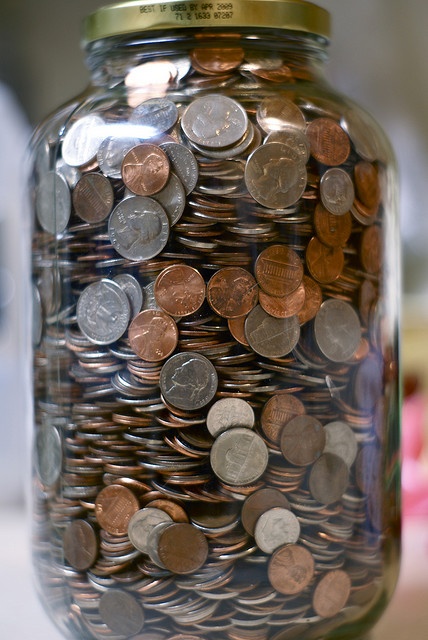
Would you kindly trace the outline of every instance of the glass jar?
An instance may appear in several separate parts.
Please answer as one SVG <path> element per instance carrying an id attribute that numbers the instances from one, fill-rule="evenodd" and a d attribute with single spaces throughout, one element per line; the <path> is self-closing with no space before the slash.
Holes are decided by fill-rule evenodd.
<path id="1" fill-rule="evenodd" d="M 369 631 L 389 601 L 397 579 L 399 551 L 399 423 L 398 356 L 399 257 L 395 159 L 383 131 L 362 109 L 330 87 L 324 76 L 329 37 L 329 16 L 324 10 L 300 0 L 233 0 L 225 2 L 128 2 L 100 9 L 85 22 L 85 47 L 93 84 L 39 127 L 34 136 L 33 330 L 34 352 L 33 545 L 35 570 L 41 599 L 56 625 L 70 638 L 156 640 L 301 640 L 361 638 Z"/>

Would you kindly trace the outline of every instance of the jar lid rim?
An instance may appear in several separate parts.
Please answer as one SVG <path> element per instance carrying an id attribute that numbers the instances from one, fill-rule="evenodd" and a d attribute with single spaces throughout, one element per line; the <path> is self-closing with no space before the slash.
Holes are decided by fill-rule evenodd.
<path id="1" fill-rule="evenodd" d="M 198 27 L 263 27 L 305 32 L 328 39 L 330 35 L 330 15 L 328 11 L 306 0 L 226 0 L 219 2 L 215 0 L 166 0 L 162 2 L 152 2 L 148 0 L 132 0 L 104 6 L 89 15 L 83 23 L 83 46 L 97 40 L 113 36 L 162 29 Z"/>

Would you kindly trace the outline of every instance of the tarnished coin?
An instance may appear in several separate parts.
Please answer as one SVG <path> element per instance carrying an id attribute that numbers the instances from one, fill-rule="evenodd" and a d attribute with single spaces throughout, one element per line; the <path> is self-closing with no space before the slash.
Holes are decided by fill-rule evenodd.
<path id="1" fill-rule="evenodd" d="M 255 266 L 255 273 L 258 284 L 268 295 L 281 297 L 288 295 L 297 289 L 302 282 L 303 274 L 303 265 L 299 256 L 294 250 L 283 244 L 276 244 L 270 246 L 262 251 L 257 258 Z"/>
<path id="2" fill-rule="evenodd" d="M 278 297 L 276 296 L 272 296 L 261 290 L 259 293 L 259 302 L 261 307 L 270 315 L 277 318 L 287 318 L 298 314 L 301 310 L 304 304 L 306 292 L 303 281 L 294 291 L 285 296 Z"/>
<path id="3" fill-rule="evenodd" d="M 334 421 L 324 425 L 326 441 L 324 453 L 332 453 L 342 458 L 349 468 L 357 457 L 358 445 L 357 439 L 353 431 L 347 423 L 343 421 Z"/>
<path id="4" fill-rule="evenodd" d="M 380 204 L 381 196 L 381 189 L 377 167 L 373 164 L 365 161 L 361 161 L 354 166 L 354 175 L 356 194 L 362 204 L 372 210 L 376 210 Z"/>
<path id="5" fill-rule="evenodd" d="M 251 484 L 260 478 L 266 469 L 268 462 L 268 450 L 262 438 L 255 432 L 246 428 L 237 427 L 223 432 L 217 438 L 213 444 L 210 454 L 211 465 L 215 475 L 227 484 L 238 486 Z"/>
<path id="6" fill-rule="evenodd" d="M 182 144 L 171 142 L 166 142 L 161 144 L 160 143 L 160 148 L 165 152 L 169 159 L 173 173 L 179 178 L 184 187 L 186 194 L 189 195 L 194 189 L 198 180 L 199 170 L 197 161 L 192 151 Z"/>
<path id="7" fill-rule="evenodd" d="M 274 507 L 261 514 L 256 523 L 254 532 L 254 536 L 258 547 L 266 553 L 270 554 L 283 545 L 296 543 L 300 535 L 300 525 L 298 519 L 289 509 L 278 507 Z"/>
<path id="8" fill-rule="evenodd" d="M 245 182 L 250 195 L 260 204 L 268 208 L 276 209 L 289 207 L 298 201 L 304 192 L 307 181 L 307 171 L 300 154 L 285 144 L 277 142 L 269 142 L 260 146 L 249 156 L 245 169 Z"/>
<path id="9" fill-rule="evenodd" d="M 153 199 L 140 196 L 136 196 L 123 199 L 113 210 L 108 222 L 108 231 L 111 242 L 118 253 L 124 257 L 134 261 L 147 260 L 159 254 L 168 242 L 170 227 L 168 217 L 162 206 Z"/>
<path id="10" fill-rule="evenodd" d="M 309 272 L 316 281 L 322 284 L 328 284 L 333 282 L 338 279 L 342 272 L 345 264 L 343 251 L 341 247 L 330 247 L 320 242 L 318 238 L 314 236 L 308 244 L 306 251 L 306 261 Z"/>
<path id="11" fill-rule="evenodd" d="M 284 356 L 291 352 L 298 343 L 300 336 L 300 326 L 297 316 L 293 316 L 289 318 L 275 318 L 267 314 L 258 304 L 251 312 L 248 316 L 245 322 L 245 331 L 246 337 L 251 348 L 257 353 L 262 356 L 275 358 Z"/>
<path id="12" fill-rule="evenodd" d="M 285 144 L 295 151 L 300 156 L 302 161 L 306 164 L 310 156 L 310 143 L 304 132 L 300 129 L 293 126 L 287 126 L 279 130 L 271 131 L 265 139 L 265 143 L 274 142 L 279 142 Z"/>
<path id="13" fill-rule="evenodd" d="M 159 557 L 163 565 L 171 572 L 182 575 L 193 573 L 199 569 L 205 564 L 209 551 L 207 539 L 203 533 L 191 524 L 183 523 L 174 523 L 164 529 L 160 536 L 158 550 Z"/>
<path id="14" fill-rule="evenodd" d="M 162 310 L 148 310 L 142 311 L 134 317 L 129 327 L 128 333 L 131 349 L 141 358 L 149 362 L 158 362 L 170 356 L 177 346 L 178 340 L 178 329 L 174 320 Z"/>
<path id="15" fill-rule="evenodd" d="M 305 408 L 302 402 L 295 396 L 289 393 L 280 393 L 273 396 L 267 401 L 263 408 L 261 416 L 261 424 L 263 432 L 268 439 L 279 446 L 281 431 L 288 422 L 297 416 L 305 414 Z"/>
<path id="16" fill-rule="evenodd" d="M 160 385 L 161 391 L 167 402 L 176 407 L 187 410 L 195 410 L 207 405 L 214 398 L 218 384 L 218 378 L 216 370 L 212 363 L 203 355 L 193 352 L 178 353 L 170 357 L 163 365 L 160 376 Z"/>
<path id="17" fill-rule="evenodd" d="M 297 466 L 306 466 L 312 464 L 323 452 L 326 441 L 326 437 L 324 429 L 320 421 L 313 416 L 305 415 L 298 415 L 290 420 L 283 428 L 280 435 L 280 448 L 286 460 Z"/>
<path id="18" fill-rule="evenodd" d="M 361 261 L 364 268 L 369 274 L 378 274 L 382 266 L 383 253 L 382 238 L 382 230 L 376 225 L 372 225 L 363 232 L 360 249 Z"/>
<path id="19" fill-rule="evenodd" d="M 88 569 L 95 563 L 98 553 L 98 540 L 93 526 L 86 520 L 78 519 L 71 522 L 64 531 L 63 544 L 64 555 L 69 564 L 78 571 L 84 571 Z"/>
<path id="20" fill-rule="evenodd" d="M 62 465 L 62 446 L 61 437 L 57 427 L 53 425 L 45 425 L 37 431 L 35 439 L 35 448 L 34 452 L 35 458 L 35 468 L 39 478 L 44 486 L 52 486 L 58 479 L 61 473 Z"/>
<path id="21" fill-rule="evenodd" d="M 314 119 L 307 127 L 306 134 L 310 143 L 312 156 L 321 163 L 330 166 L 337 166 L 343 164 L 347 159 L 350 153 L 350 141 L 347 134 L 335 120 L 325 117 Z"/>
<path id="22" fill-rule="evenodd" d="M 269 562 L 268 569 L 268 573 L 269 581 L 275 590 L 285 595 L 294 595 L 302 592 L 310 583 L 314 576 L 315 564 L 312 554 L 303 546 L 294 544 L 288 544 L 277 549 L 273 554 Z"/>
<path id="23" fill-rule="evenodd" d="M 232 318 L 246 315 L 256 306 L 258 299 L 258 290 L 257 283 L 253 276 L 245 269 L 238 267 L 225 267 L 216 272 L 209 281 L 207 287 L 207 299 L 210 305 L 217 314 L 225 318 Z"/>
<path id="24" fill-rule="evenodd" d="M 334 570 L 325 574 L 319 581 L 314 591 L 313 598 L 313 608 L 318 615 L 324 618 L 330 618 L 336 616 L 346 604 L 349 598 L 351 587 L 351 581 L 349 576 L 344 570 Z"/>
<path id="25" fill-rule="evenodd" d="M 112 484 L 102 489 L 98 494 L 95 501 L 95 516 L 101 528 L 113 535 L 123 535 L 127 533 L 129 523 L 132 517 L 139 509 L 139 504 L 137 499 L 130 489 L 118 484 Z"/>
<path id="26" fill-rule="evenodd" d="M 361 336 L 361 325 L 358 315 L 352 306 L 347 302 L 337 299 L 332 298 L 323 302 L 314 320 L 314 333 L 317 344 L 322 353 L 330 360 L 334 362 L 345 362 L 351 358 L 360 344 Z"/>
<path id="27" fill-rule="evenodd" d="M 143 553 L 148 553 L 148 540 L 150 533 L 155 526 L 161 523 L 168 523 L 172 524 L 173 521 L 170 515 L 158 508 L 150 507 L 146 507 L 139 510 L 130 518 L 128 526 L 128 536 L 134 547 Z"/>
<path id="28" fill-rule="evenodd" d="M 103 119 L 97 115 L 93 114 L 84 116 L 72 124 L 70 128 L 66 131 L 62 144 L 62 158 L 69 166 L 80 167 L 89 164 L 96 156 L 100 145 L 102 141 L 106 136 L 106 125 Z"/>
<path id="29" fill-rule="evenodd" d="M 247 130 L 248 118 L 246 111 L 237 101 L 227 96 L 219 94 L 207 94 L 192 101 L 182 115 L 181 125 L 184 133 L 189 140 L 201 146 L 215 149 L 227 147 L 235 144 L 243 137 Z"/>
<path id="30" fill-rule="evenodd" d="M 142 630 L 144 623 L 144 613 L 142 608 L 135 597 L 131 593 L 117 589 L 108 589 L 101 595 L 99 607 L 99 614 L 101 619 L 113 633 L 126 638 L 133 636 Z"/>
<path id="31" fill-rule="evenodd" d="M 355 195 L 354 186 L 350 175 L 342 169 L 334 167 L 326 171 L 323 175 L 320 182 L 320 193 L 322 202 L 326 209 L 335 215 L 341 216 L 349 212 L 354 201 Z"/>
<path id="32" fill-rule="evenodd" d="M 337 455 L 330 453 L 325 453 L 316 460 L 311 469 L 309 477 L 309 487 L 312 497 L 319 502 L 326 505 L 339 501 L 348 486 L 349 478 L 349 469 L 345 462 Z"/>
<path id="33" fill-rule="evenodd" d="M 192 66 L 202 73 L 215 75 L 229 72 L 235 69 L 240 65 L 244 58 L 244 50 L 240 47 L 211 47 L 205 48 L 199 47 L 191 50 L 191 56 Z"/>
<path id="34" fill-rule="evenodd" d="M 123 273 L 114 277 L 113 281 L 117 283 L 125 293 L 127 295 L 131 308 L 131 319 L 141 310 L 144 298 L 141 286 L 137 279 L 129 273 Z"/>
<path id="35" fill-rule="evenodd" d="M 248 402 L 239 398 L 222 398 L 213 404 L 210 408 L 207 414 L 206 422 L 208 430 L 213 437 L 217 437 L 222 432 L 235 427 L 244 427 L 252 429 L 255 422 L 255 417 L 254 410 Z"/>
<path id="36" fill-rule="evenodd" d="M 170 173 L 170 166 L 168 158 L 164 151 L 159 146 L 149 143 L 142 143 L 129 150 L 125 156 L 122 163 L 122 179 L 128 189 L 137 195 L 142 196 L 150 196 L 159 192 L 164 188 L 168 181 Z"/>
<path id="37" fill-rule="evenodd" d="M 73 191 L 72 198 L 74 209 L 78 216 L 83 220 L 89 223 L 97 223 L 107 218 L 113 208 L 114 200 L 114 194 L 112 186 L 109 180 L 101 174 L 92 172 L 83 175 L 76 185 Z"/>
<path id="38" fill-rule="evenodd" d="M 198 270 L 188 265 L 182 264 L 177 264 L 168 267 L 161 271 L 155 282 L 154 289 L 154 295 L 159 306 L 166 312 L 175 317 L 182 317 L 190 315 L 198 310 L 205 300 L 205 282 Z"/>
<path id="39" fill-rule="evenodd" d="M 99 147 L 97 154 L 97 159 L 100 170 L 105 176 L 116 179 L 119 179 L 123 176 L 121 172 L 123 159 L 130 149 L 138 145 L 139 141 L 138 138 L 120 137 L 109 136 L 109 137 L 103 139 Z"/>
<path id="40" fill-rule="evenodd" d="M 298 106 L 285 96 L 277 95 L 275 96 L 269 96 L 261 100 L 260 104 L 258 105 L 256 115 L 257 121 L 261 128 L 267 133 L 280 131 L 292 127 L 301 130 L 305 128 L 306 124 L 304 116 Z"/>
<path id="41" fill-rule="evenodd" d="M 144 101 L 135 108 L 131 114 L 129 120 L 133 125 L 137 125 L 139 137 L 147 139 L 155 137 L 170 130 L 174 126 L 178 119 L 178 109 L 174 102 L 166 98 L 153 98 Z"/>
<path id="42" fill-rule="evenodd" d="M 87 286 L 80 295 L 77 305 L 77 322 L 82 333 L 93 343 L 102 345 L 111 344 L 120 338 L 126 331 L 130 318 L 130 304 L 127 295 L 116 282 L 108 279 L 102 279 Z"/>
<path id="43" fill-rule="evenodd" d="M 168 216 L 170 225 L 171 227 L 178 222 L 182 215 L 186 204 L 186 196 L 184 188 L 181 182 L 175 174 L 171 173 L 169 177 L 168 181 L 163 189 L 157 193 L 153 195 L 153 199 L 157 201 L 164 209 Z"/>
<path id="44" fill-rule="evenodd" d="M 302 309 L 297 313 L 300 324 L 302 325 L 315 317 L 322 303 L 322 291 L 320 285 L 313 279 L 305 275 L 303 277 L 303 282 L 305 289 L 305 300 Z"/>
<path id="45" fill-rule="evenodd" d="M 64 177 L 55 171 L 51 171 L 44 174 L 40 179 L 36 190 L 35 201 L 35 208 L 38 221 L 41 227 L 50 234 L 55 235 L 63 233 L 67 227 L 70 218 L 71 210 L 71 196 L 69 187 Z"/>
<path id="46" fill-rule="evenodd" d="M 260 516 L 265 512 L 275 507 L 279 507 L 283 509 L 289 509 L 290 505 L 288 500 L 284 494 L 276 488 L 266 487 L 256 491 L 246 498 L 242 508 L 241 517 L 241 521 L 244 528 L 253 537 L 256 524 Z"/>
<path id="47" fill-rule="evenodd" d="M 350 236 L 352 229 L 352 218 L 349 211 L 341 215 L 335 215 L 325 208 L 322 203 L 318 203 L 315 210 L 314 217 L 314 226 L 318 239 L 324 244 L 333 248 L 345 246 Z"/>

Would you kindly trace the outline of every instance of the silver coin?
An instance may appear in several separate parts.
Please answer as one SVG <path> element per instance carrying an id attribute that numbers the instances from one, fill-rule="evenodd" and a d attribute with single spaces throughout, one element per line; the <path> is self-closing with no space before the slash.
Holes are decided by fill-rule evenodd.
<path id="1" fill-rule="evenodd" d="M 122 138 L 110 136 L 103 139 L 99 147 L 97 154 L 97 160 L 101 171 L 105 176 L 117 179 L 121 179 L 121 168 L 123 159 L 128 151 L 140 142 L 138 138 Z"/>
<path id="2" fill-rule="evenodd" d="M 149 554 L 148 542 L 150 533 L 155 526 L 161 523 L 172 523 L 173 521 L 171 517 L 164 511 L 160 509 L 150 507 L 146 507 L 136 512 L 131 518 L 128 525 L 128 535 L 130 540 L 134 547 L 143 553 Z"/>
<path id="3" fill-rule="evenodd" d="M 210 456 L 211 466 L 216 476 L 225 483 L 235 486 L 244 486 L 252 483 L 259 479 L 265 471 L 268 463 L 268 449 L 262 438 L 255 432 L 246 428 L 236 427 L 220 434 L 212 445 Z"/>
<path id="4" fill-rule="evenodd" d="M 168 131 L 174 126 L 178 118 L 178 110 L 176 106 L 172 101 L 165 98 L 151 98 L 138 105 L 133 111 L 129 119 L 132 124 L 137 125 L 141 132 L 141 136 L 139 131 L 139 137 L 146 139 L 152 138 Z"/>
<path id="5" fill-rule="evenodd" d="M 278 142 L 269 142 L 258 147 L 249 157 L 245 169 L 245 182 L 250 195 L 260 204 L 266 207 L 274 209 L 286 208 L 297 202 L 304 192 L 307 182 L 307 174 L 306 167 L 299 153 L 285 144 Z"/>
<path id="6" fill-rule="evenodd" d="M 165 567 L 160 558 L 159 553 L 159 545 L 161 536 L 165 529 L 169 527 L 173 522 L 172 520 L 168 521 L 161 522 L 152 527 L 149 533 L 147 541 L 147 553 L 152 561 L 158 566 L 162 568 L 166 568 Z"/>
<path id="7" fill-rule="evenodd" d="M 133 261 L 147 260 L 159 254 L 168 242 L 170 225 L 167 214 L 161 205 L 152 198 L 141 196 L 134 196 L 122 200 L 115 208 L 109 217 L 108 232 L 112 244 L 120 255 Z"/>
<path id="8" fill-rule="evenodd" d="M 143 291 L 137 279 L 129 273 L 123 273 L 114 277 L 112 281 L 116 282 L 120 286 L 127 296 L 131 307 L 131 317 L 133 317 L 140 312 L 143 304 Z"/>
<path id="9" fill-rule="evenodd" d="M 157 201 L 164 209 L 169 219 L 170 226 L 173 226 L 181 217 L 186 204 L 186 196 L 184 188 L 180 180 L 175 174 L 171 173 L 167 183 L 161 191 L 153 195 L 153 199 Z"/>
<path id="10" fill-rule="evenodd" d="M 300 524 L 296 516 L 288 509 L 280 507 L 274 507 L 261 514 L 256 523 L 254 532 L 254 536 L 258 547 L 266 553 L 271 554 L 278 548 L 286 544 L 292 544 L 296 543 L 300 535 Z"/>
<path id="11" fill-rule="evenodd" d="M 73 123 L 66 133 L 63 140 L 62 147 L 62 155 L 63 159 L 68 165 L 76 167 L 84 166 L 92 161 L 96 156 L 101 142 L 105 137 L 105 124 L 102 118 L 96 115 L 87 115 Z"/>
<path id="12" fill-rule="evenodd" d="M 115 281 L 103 279 L 87 286 L 80 295 L 77 305 L 77 320 L 80 330 L 91 342 L 101 345 L 111 344 L 120 338 L 128 327 L 131 310 L 127 295 Z"/>
<path id="13" fill-rule="evenodd" d="M 170 161 L 172 170 L 180 180 L 184 187 L 186 194 L 189 195 L 194 189 L 197 183 L 199 170 L 197 161 L 191 150 L 181 144 L 173 142 L 168 142 L 160 144 L 161 149 L 165 152 Z"/>
<path id="14" fill-rule="evenodd" d="M 248 119 L 245 109 L 235 100 L 220 94 L 208 94 L 202 97 L 197 98 L 187 107 L 182 116 L 181 124 L 183 131 L 189 140 L 204 147 L 213 148 L 222 148 L 231 146 L 241 140 L 247 131 Z"/>
<path id="15" fill-rule="evenodd" d="M 349 303 L 338 299 L 328 299 L 322 303 L 314 320 L 314 333 L 317 344 L 322 353 L 330 360 L 334 362 L 344 362 L 350 359 L 355 352 L 360 343 L 361 337 L 361 324 L 357 313 Z"/>
<path id="16" fill-rule="evenodd" d="M 67 227 L 70 218 L 71 210 L 71 195 L 69 187 L 64 177 L 55 171 L 51 171 L 41 176 L 36 192 L 35 201 L 35 207 L 38 221 L 44 230 L 53 235 L 62 234 Z"/>
<path id="17" fill-rule="evenodd" d="M 208 430 L 213 437 L 216 437 L 225 430 L 236 427 L 244 427 L 252 429 L 255 422 L 254 410 L 248 402 L 239 398 L 222 398 L 213 404 L 210 408 L 207 415 L 206 422 Z"/>
<path id="18" fill-rule="evenodd" d="M 43 315 L 42 300 L 39 289 L 33 282 L 32 287 L 32 317 L 31 321 L 32 335 L 32 345 L 36 347 L 40 344 L 42 336 L 43 330 Z"/>
<path id="19" fill-rule="evenodd" d="M 62 448 L 61 437 L 57 428 L 53 425 L 44 425 L 37 433 L 35 439 L 35 467 L 37 474 L 43 485 L 48 486 L 52 486 L 58 479 L 60 475 L 62 466 Z"/>
<path id="20" fill-rule="evenodd" d="M 274 131 L 280 131 L 291 126 L 300 129 L 304 129 L 306 125 L 305 117 L 299 107 L 290 100 L 283 96 L 277 95 L 273 96 L 268 96 L 261 101 L 257 109 L 256 115 L 257 121 L 263 130 L 267 133 Z"/>
<path id="21" fill-rule="evenodd" d="M 276 318 L 271 316 L 264 311 L 259 304 L 250 312 L 245 321 L 245 335 L 250 346 L 254 351 L 260 355 L 273 358 L 285 356 L 291 352 L 298 343 L 300 336 L 300 325 L 297 316 L 292 316 L 288 318 Z"/>
<path id="22" fill-rule="evenodd" d="M 144 623 L 144 613 L 142 608 L 135 597 L 130 593 L 115 588 L 106 590 L 101 596 L 99 604 L 99 614 L 102 621 L 110 630 L 121 638 L 127 638 L 135 635 L 141 631 Z"/>
<path id="23" fill-rule="evenodd" d="M 144 287 L 143 292 L 143 309 L 161 310 L 160 306 L 157 303 L 154 291 L 155 285 L 155 281 L 153 281 Z"/>
<path id="24" fill-rule="evenodd" d="M 322 202 L 327 210 L 336 215 L 342 215 L 350 211 L 355 197 L 355 192 L 352 180 L 348 173 L 342 169 L 335 167 L 326 171 L 323 175 L 320 182 L 320 193 Z"/>
<path id="25" fill-rule="evenodd" d="M 357 439 L 353 431 L 347 423 L 342 421 L 334 421 L 325 425 L 324 427 L 326 438 L 326 444 L 324 448 L 324 453 L 333 453 L 340 457 L 347 464 L 348 468 L 352 465 L 356 458 L 358 450 L 358 444 Z"/>
<path id="26" fill-rule="evenodd" d="M 192 352 L 175 354 L 166 361 L 162 368 L 160 376 L 160 385 L 161 391 L 166 401 L 175 407 L 186 410 L 195 410 L 206 406 L 213 398 L 217 390 L 218 378 L 216 370 L 212 363 L 203 355 Z"/>
<path id="27" fill-rule="evenodd" d="M 313 464 L 309 477 L 309 488 L 313 498 L 322 504 L 330 504 L 340 500 L 347 488 L 349 481 L 349 471 L 345 462 L 337 455 L 330 453 L 325 453 Z"/>
<path id="28" fill-rule="evenodd" d="M 263 143 L 278 142 L 283 143 L 291 148 L 300 156 L 302 161 L 306 164 L 310 156 L 310 143 L 304 132 L 297 128 L 289 126 L 277 131 L 270 132 Z"/>

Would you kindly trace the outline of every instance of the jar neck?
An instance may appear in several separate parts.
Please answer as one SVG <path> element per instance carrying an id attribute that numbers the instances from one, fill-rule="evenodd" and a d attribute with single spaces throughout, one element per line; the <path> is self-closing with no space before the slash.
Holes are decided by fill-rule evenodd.
<path id="1" fill-rule="evenodd" d="M 324 77 L 324 69 L 328 56 L 328 41 L 324 38 L 310 34 L 280 29 L 265 28 L 259 29 L 249 28 L 211 29 L 187 28 L 156 31 L 107 38 L 90 43 L 86 48 L 86 61 L 91 74 L 93 85 L 106 88 L 116 86 L 124 82 L 131 71 L 146 61 L 183 59 L 203 50 L 209 57 L 210 51 L 220 52 L 220 56 L 227 58 L 227 52 L 242 50 L 243 56 L 242 70 L 244 71 L 257 61 L 261 70 L 265 64 L 266 73 L 271 72 L 270 79 L 277 83 L 291 81 L 321 81 Z"/>

